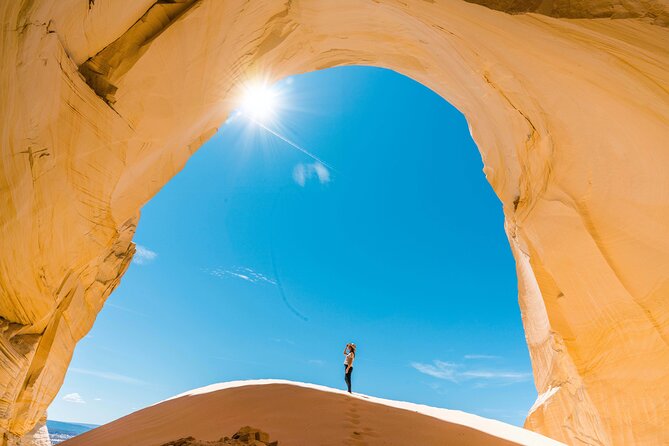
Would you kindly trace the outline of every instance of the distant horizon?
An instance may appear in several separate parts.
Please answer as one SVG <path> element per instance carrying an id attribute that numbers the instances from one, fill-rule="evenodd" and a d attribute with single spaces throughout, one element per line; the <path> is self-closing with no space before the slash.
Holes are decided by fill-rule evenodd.
<path id="1" fill-rule="evenodd" d="M 54 420 L 48 417 L 46 421 L 49 421 L 53 423 L 78 424 L 77 425 L 89 427 L 97 427 L 102 426 L 101 424 L 81 423 L 77 421 L 76 421 Z"/>
<path id="2" fill-rule="evenodd" d="M 49 418 L 77 424 L 103 424 L 166 398 L 209 384 L 262 377 L 306 382 L 344 389 L 342 351 L 346 342 L 357 342 L 358 352 L 353 374 L 353 391 L 388 399 L 468 412 L 520 426 L 537 396 L 518 305 L 515 265 L 505 232 L 501 203 L 484 177 L 482 160 L 463 115 L 431 90 L 393 71 L 367 67 L 342 67 L 293 76 L 271 86 L 276 109 L 256 119 L 240 108 L 192 157 L 186 166 L 144 207 L 134 240 L 138 249 L 118 288 L 110 295 L 90 333 L 78 343 L 62 388 L 49 409 Z"/>
<path id="3" fill-rule="evenodd" d="M 61 420 L 58 420 L 47 418 L 47 422 L 58 423 L 70 424 L 74 425 L 78 425 L 86 427 L 98 427 L 102 425 L 98 424 L 95 424 L 78 422 Z"/>

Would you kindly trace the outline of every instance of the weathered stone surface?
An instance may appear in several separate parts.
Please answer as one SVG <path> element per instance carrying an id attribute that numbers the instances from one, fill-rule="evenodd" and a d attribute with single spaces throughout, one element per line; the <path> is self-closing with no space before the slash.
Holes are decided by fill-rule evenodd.
<path id="1" fill-rule="evenodd" d="M 161 446 L 279 446 L 279 441 L 270 441 L 270 435 L 258 429 L 248 426 L 244 426 L 237 431 L 232 437 L 225 437 L 215 441 L 201 441 L 191 436 L 168 442 Z"/>
<path id="2" fill-rule="evenodd" d="M 175 6 L 152 0 L 17 0 L 0 3 L 1 27 L 0 104 L 1 127 L 0 224 L 0 429 L 6 441 L 27 434 L 42 416 L 61 384 L 75 344 L 91 328 L 96 315 L 126 269 L 134 251 L 132 239 L 141 207 L 185 164 L 189 156 L 215 132 L 233 106 L 238 85 L 258 75 L 272 79 L 331 66 L 357 64 L 392 68 L 428 86 L 465 113 L 484 162 L 486 175 L 504 205 L 507 232 L 518 266 L 519 298 L 540 399 L 528 416 L 527 427 L 572 444 L 669 444 L 669 316 L 669 150 L 669 97 L 667 3 L 661 0 L 598 0 L 594 2 L 508 2 L 481 1 L 510 14 L 459 0 L 424 1 L 304 0 L 259 2 L 198 0 Z"/>
<path id="3" fill-rule="evenodd" d="M 662 0 L 527 0 L 465 0 L 469 2 L 483 5 L 493 9 L 513 14 L 533 12 L 555 17 L 574 18 L 641 18 L 658 25 L 666 26 L 669 22 L 667 2 Z"/>

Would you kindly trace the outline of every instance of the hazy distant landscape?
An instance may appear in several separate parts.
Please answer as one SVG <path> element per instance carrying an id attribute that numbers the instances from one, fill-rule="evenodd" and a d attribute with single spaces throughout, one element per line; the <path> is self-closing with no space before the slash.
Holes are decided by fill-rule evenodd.
<path id="1" fill-rule="evenodd" d="M 47 427 L 49 431 L 50 438 L 53 445 L 60 443 L 66 440 L 95 428 L 97 425 L 81 423 L 71 423 L 51 420 L 47 420 Z"/>

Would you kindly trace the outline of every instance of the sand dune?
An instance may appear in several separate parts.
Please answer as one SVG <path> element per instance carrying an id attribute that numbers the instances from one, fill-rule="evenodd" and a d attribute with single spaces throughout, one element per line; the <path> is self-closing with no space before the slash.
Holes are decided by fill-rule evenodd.
<path id="1" fill-rule="evenodd" d="M 532 432 L 497 421 L 462 412 L 360 395 L 349 395 L 342 391 L 321 386 L 278 380 L 253 380 L 218 384 L 191 391 L 153 405 L 65 442 L 63 446 L 157 446 L 183 437 L 192 436 L 200 440 L 214 440 L 233 434 L 242 426 L 250 425 L 269 433 L 281 446 L 316 445 L 350 445 L 359 446 L 386 445 L 390 446 L 471 445 L 509 446 L 514 445 L 557 446 L 562 444 Z"/>

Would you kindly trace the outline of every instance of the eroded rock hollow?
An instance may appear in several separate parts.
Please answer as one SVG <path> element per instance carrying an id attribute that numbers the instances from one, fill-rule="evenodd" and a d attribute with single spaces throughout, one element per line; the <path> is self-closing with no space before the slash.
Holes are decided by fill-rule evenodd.
<path id="1" fill-rule="evenodd" d="M 125 271 L 134 252 L 132 240 L 141 207 L 186 163 L 190 155 L 217 130 L 232 108 L 239 83 L 261 75 L 271 79 L 339 65 L 372 65 L 396 70 L 428 86 L 465 114 L 484 161 L 484 173 L 504 205 L 506 231 L 517 262 L 520 304 L 539 397 L 526 420 L 526 427 L 570 444 L 669 444 L 669 169 L 669 49 L 668 8 L 665 0 L 544 1 L 540 2 L 433 0 L 288 0 L 284 1 L 200 0 L 14 0 L 0 3 L 2 47 L 0 78 L 1 142 L 0 211 L 0 430 L 3 444 L 41 444 L 46 409 L 61 385 L 75 345 L 90 329 L 96 316 Z M 444 191 L 445 201 L 455 192 Z"/>

